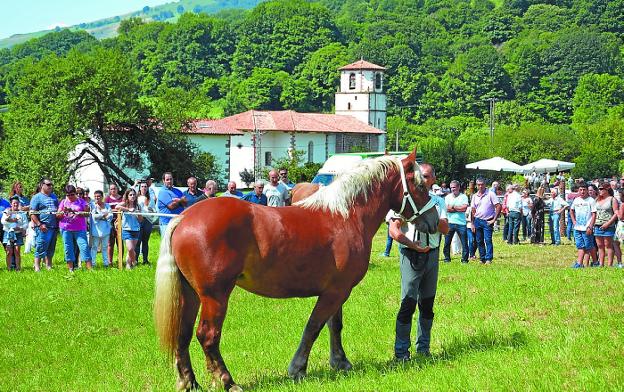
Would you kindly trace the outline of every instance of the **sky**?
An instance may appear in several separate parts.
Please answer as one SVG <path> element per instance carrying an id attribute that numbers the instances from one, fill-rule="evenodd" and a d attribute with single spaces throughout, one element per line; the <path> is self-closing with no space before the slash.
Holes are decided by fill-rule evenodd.
<path id="1" fill-rule="evenodd" d="M 5 0 L 0 5 L 0 39 L 9 37 L 14 34 L 34 32 L 53 28 L 57 26 L 68 26 L 123 14 L 134 11 L 140 10 L 145 6 L 152 6 L 175 2 L 175 0 Z"/>

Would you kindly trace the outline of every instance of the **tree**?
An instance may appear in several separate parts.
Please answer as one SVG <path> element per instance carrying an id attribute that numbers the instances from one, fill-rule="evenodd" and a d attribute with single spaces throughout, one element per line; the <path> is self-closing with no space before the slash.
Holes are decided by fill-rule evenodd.
<path id="1" fill-rule="evenodd" d="M 261 3 L 248 15 L 241 27 L 241 36 L 236 46 L 236 50 L 233 56 L 232 67 L 236 74 L 246 77 L 252 73 L 254 68 L 259 67 L 280 71 L 292 72 L 299 64 L 303 63 L 309 54 L 337 40 L 337 29 L 328 10 L 318 4 L 310 3 L 299 0 L 284 2 L 273 1 Z"/>
<path id="2" fill-rule="evenodd" d="M 576 166 L 573 170 L 574 177 L 581 177 L 588 179 L 609 177 L 618 172 L 622 162 L 624 147 L 624 127 L 622 121 L 622 110 L 611 114 L 601 121 L 591 124 L 583 124 L 577 127 L 576 132 L 578 136 L 578 154 L 574 159 Z"/>
<path id="3" fill-rule="evenodd" d="M 188 90 L 194 87 L 199 87 L 205 78 L 218 78 L 229 73 L 229 65 L 234 48 L 234 34 L 226 23 L 204 14 L 198 14 L 186 13 L 181 16 L 176 24 L 166 26 L 159 32 L 157 45 L 153 51 L 147 54 L 148 58 L 145 62 L 147 72 L 154 81 L 156 88 L 160 83 L 170 87 L 182 87 Z"/>
<path id="4" fill-rule="evenodd" d="M 573 100 L 574 112 L 572 119 L 575 124 L 592 124 L 604 119 L 612 108 L 619 105 L 624 105 L 624 79 L 618 76 L 606 74 L 586 74 L 580 78 Z"/>
<path id="5" fill-rule="evenodd" d="M 509 76 L 503 67 L 503 60 L 496 50 L 490 46 L 477 46 L 458 56 L 452 65 L 441 79 L 439 83 L 443 102 L 442 114 L 446 116 L 465 115 L 474 115 L 480 117 L 487 113 L 488 107 L 486 102 L 489 98 L 504 99 L 510 98 L 513 93 Z"/>
<path id="6" fill-rule="evenodd" d="M 525 164 L 542 158 L 546 158 L 569 161 L 578 153 L 578 146 L 575 132 L 567 125 L 550 124 L 541 122 L 532 123 L 524 122 L 519 127 L 502 125 L 496 128 L 494 135 L 494 155 L 503 157 L 519 164 Z"/>
<path id="7" fill-rule="evenodd" d="M 243 171 L 239 172 L 239 175 L 241 179 L 246 185 L 246 187 L 250 188 L 250 184 L 254 183 L 255 179 L 254 173 L 245 168 Z"/>
<path id="8" fill-rule="evenodd" d="M 281 99 L 285 84 L 293 82 L 290 77 L 285 71 L 275 72 L 266 68 L 256 68 L 250 77 L 233 87 L 226 97 L 226 112 L 231 114 L 240 112 L 251 109 L 262 110 L 278 110 L 283 109 Z"/>
<path id="9" fill-rule="evenodd" d="M 590 30 L 576 29 L 569 29 L 560 33 L 549 48 L 545 49 L 542 56 L 543 72 L 544 76 L 540 78 L 539 88 L 528 95 L 528 99 L 536 103 L 530 105 L 544 118 L 551 122 L 564 123 L 569 122 L 572 111 L 572 100 L 578 81 L 582 75 L 590 73 L 603 73 L 614 74 L 620 65 L 619 45 L 614 35 L 607 33 L 598 33 Z"/>
<path id="10" fill-rule="evenodd" d="M 338 69 L 349 62 L 347 55 L 347 50 L 341 43 L 332 43 L 312 53 L 307 61 L 300 67 L 299 78 L 304 90 L 305 102 L 296 102 L 295 106 L 303 110 L 317 110 L 329 112 L 334 104 L 334 95 L 336 87 L 340 81 L 340 73 Z"/>
<path id="11" fill-rule="evenodd" d="M 483 31 L 488 37 L 491 43 L 495 45 L 499 45 L 514 37 L 517 33 L 516 21 L 514 15 L 504 10 L 498 10 L 493 12 L 483 29 Z"/>
<path id="12" fill-rule="evenodd" d="M 277 169 L 282 168 L 286 168 L 288 171 L 290 179 L 295 182 L 310 182 L 321 168 L 322 164 L 309 162 L 304 162 L 305 152 L 301 150 L 294 150 L 288 155 L 277 160 L 273 159 L 272 164 L 273 168 Z M 264 178 L 268 178 L 268 174 L 269 168 L 265 168 L 262 173 Z"/>
<path id="13" fill-rule="evenodd" d="M 571 16 L 571 11 L 567 8 L 549 4 L 536 4 L 530 6 L 524 14 L 522 20 L 526 29 L 555 32 L 573 23 Z"/>
<path id="14" fill-rule="evenodd" d="M 12 49 L 13 55 L 16 59 L 32 56 L 39 59 L 49 54 L 53 53 L 59 56 L 65 55 L 72 49 L 79 47 L 81 44 L 83 48 L 88 49 L 97 44 L 97 40 L 91 35 L 84 30 L 72 31 L 68 29 L 61 29 L 61 30 L 49 33 L 39 38 L 35 38 L 16 46 Z"/>
<path id="15" fill-rule="evenodd" d="M 126 168 L 149 171 L 152 176 L 159 175 L 165 166 L 168 170 L 182 172 L 193 169 L 193 146 L 179 134 L 180 124 L 173 128 L 164 128 L 165 122 L 156 121 L 150 111 L 137 100 L 139 88 L 132 70 L 124 56 L 120 52 L 106 49 L 97 49 L 88 54 L 71 51 L 65 59 L 52 55 L 39 62 L 25 62 L 16 73 L 9 97 L 11 108 L 5 115 L 6 134 L 1 146 L 0 163 L 12 178 L 27 177 L 24 181 L 28 187 L 34 187 L 39 177 L 46 173 L 59 183 L 65 183 L 76 168 L 95 162 L 109 181 L 121 184 L 134 182 L 126 172 Z M 24 153 L 35 147 L 38 154 Z"/>
<path id="16" fill-rule="evenodd" d="M 468 163 L 466 150 L 458 143 L 457 139 L 450 139 L 438 137 L 417 138 L 416 144 L 419 151 L 421 151 L 427 162 L 432 164 L 436 171 L 436 176 L 440 182 L 447 182 L 464 178 L 466 170 L 464 166 Z"/>

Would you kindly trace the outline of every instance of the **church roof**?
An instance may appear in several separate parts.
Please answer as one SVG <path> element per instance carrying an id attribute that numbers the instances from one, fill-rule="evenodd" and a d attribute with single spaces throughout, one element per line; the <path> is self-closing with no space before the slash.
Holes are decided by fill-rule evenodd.
<path id="1" fill-rule="evenodd" d="M 241 135 L 245 132 L 257 130 L 264 131 L 301 132 L 330 133 L 382 134 L 386 132 L 369 125 L 353 117 L 346 115 L 311 113 L 299 113 L 291 110 L 281 111 L 259 111 L 252 110 L 216 120 L 204 119 L 192 121 L 191 133 L 219 135 Z"/>
<path id="2" fill-rule="evenodd" d="M 383 67 L 366 61 L 362 59 L 351 64 L 349 64 L 338 69 L 341 71 L 346 70 L 379 70 L 384 71 L 387 69 Z"/>

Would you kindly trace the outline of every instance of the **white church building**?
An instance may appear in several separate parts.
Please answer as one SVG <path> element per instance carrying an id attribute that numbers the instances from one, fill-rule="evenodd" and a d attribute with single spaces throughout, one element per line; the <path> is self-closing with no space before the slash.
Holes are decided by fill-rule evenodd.
<path id="1" fill-rule="evenodd" d="M 385 148 L 386 112 L 386 96 L 384 92 L 384 67 L 361 60 L 340 68 L 340 85 L 335 97 L 335 114 L 301 113 L 289 110 L 281 111 L 263 111 L 251 110 L 221 119 L 199 119 L 192 122 L 190 131 L 186 131 L 191 142 L 197 145 L 200 151 L 205 151 L 214 155 L 224 171 L 224 177 L 242 184 L 239 173 L 245 169 L 253 173 L 272 166 L 273 161 L 287 156 L 295 150 L 304 152 L 304 158 L 309 162 L 322 163 L 330 156 L 336 153 L 349 152 L 355 149 L 359 151 L 383 152 Z M 105 179 L 96 164 L 79 169 L 76 174 L 76 183 L 94 189 L 105 189 Z"/>

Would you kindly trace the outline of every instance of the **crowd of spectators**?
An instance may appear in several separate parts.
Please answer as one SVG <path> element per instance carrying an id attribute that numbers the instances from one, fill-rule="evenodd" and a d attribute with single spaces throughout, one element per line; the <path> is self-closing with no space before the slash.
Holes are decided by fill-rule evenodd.
<path id="1" fill-rule="evenodd" d="M 455 243 L 455 254 L 461 249 L 461 262 L 476 259 L 477 249 L 482 263 L 491 263 L 493 255 L 492 231 L 502 230 L 502 240 L 511 245 L 527 242 L 541 246 L 548 242 L 556 246 L 562 244 L 562 238 L 566 238 L 577 247 L 577 259 L 572 263 L 573 268 L 612 266 L 622 267 L 621 242 L 624 238 L 624 179 L 593 180 L 575 179 L 558 174 L 554 176 L 533 173 L 526 177 L 522 187 L 518 184 L 509 184 L 504 189 L 494 180 L 488 189 L 483 178 L 467 182 L 465 187 L 461 187 L 459 182 L 453 181 L 447 190 L 444 183 L 433 186 L 432 191 L 446 199 L 447 213 L 456 215 L 465 208 L 465 221 L 458 216 L 446 238 L 444 250 L 444 261 L 450 261 L 451 245 Z M 549 242 L 545 235 L 546 224 L 550 235 Z"/>
<path id="2" fill-rule="evenodd" d="M 54 191 L 54 185 L 50 178 L 42 178 L 31 198 L 24 194 L 23 185 L 19 182 L 14 183 L 9 194 L 9 200 L 0 197 L 0 211 L 1 215 L 0 236 L 5 251 L 7 270 L 22 270 L 21 255 L 22 247 L 27 252 L 34 251 L 34 271 L 40 271 L 42 267 L 51 269 L 58 236 L 63 240 L 63 257 L 68 269 L 72 271 L 77 268 L 91 269 L 96 267 L 97 254 L 101 253 L 102 267 L 107 268 L 113 265 L 116 245 L 125 256 L 125 265 L 127 269 L 135 268 L 141 259 L 144 265 L 149 265 L 149 240 L 154 227 L 158 223 L 162 234 L 171 218 L 201 200 L 217 197 L 217 183 L 213 180 L 206 181 L 204 189 L 197 189 L 198 180 L 194 176 L 187 179 L 188 188 L 183 192 L 173 186 L 173 174 L 168 172 L 163 174 L 163 187 L 158 190 L 153 185 L 154 178 L 138 180 L 121 194 L 117 184 L 109 183 L 107 195 L 103 190 L 96 190 L 91 200 L 90 189 L 69 184 L 62 188 L 62 199 Z M 220 197 L 232 197 L 259 204 L 271 206 L 290 205 L 290 191 L 294 185 L 288 178 L 288 170 L 270 171 L 268 183 L 261 180 L 254 183 L 253 190 L 244 195 L 233 180 L 229 182 L 225 191 Z M 121 230 L 122 241 L 118 243 L 118 230 Z"/>
<path id="3" fill-rule="evenodd" d="M 624 238 L 624 179 L 597 180 L 589 181 L 534 173 L 526 177 L 523 185 L 509 184 L 503 189 L 497 180 L 488 185 L 483 178 L 464 182 L 454 181 L 432 185 L 431 192 L 445 198 L 450 229 L 444 241 L 443 260 L 450 263 L 451 254 L 461 254 L 461 263 L 479 259 L 483 264 L 490 264 L 494 257 L 493 232 L 502 231 L 502 240 L 513 246 L 522 242 L 538 245 L 546 244 L 545 228 L 548 224 L 550 245 L 560 245 L 565 238 L 577 246 L 577 257 L 572 266 L 578 268 L 593 266 L 622 266 L 621 242 Z M 131 269 L 137 266 L 139 260 L 149 266 L 149 239 L 156 222 L 162 234 L 171 218 L 201 200 L 217 197 L 217 182 L 210 180 L 206 181 L 203 189 L 199 189 L 197 177 L 187 178 L 188 188 L 183 192 L 173 186 L 173 174 L 168 172 L 163 174 L 163 187 L 157 191 L 151 178 L 138 181 L 121 195 L 117 184 L 109 184 L 107 195 L 101 190 L 95 190 L 93 200 L 89 195 L 89 189 L 67 184 L 63 189 L 63 199 L 59 199 L 53 191 L 54 184 L 47 177 L 42 179 L 31 199 L 25 195 L 21 182 L 15 182 L 9 193 L 9 200 L 0 198 L 1 225 L 0 233 L 6 256 L 7 269 L 21 270 L 21 248 L 34 252 L 34 269 L 51 268 L 58 235 L 62 238 L 64 260 L 69 270 L 84 266 L 88 269 L 95 267 L 97 254 L 101 253 L 102 264 L 105 269 L 112 265 L 116 246 L 121 246 L 121 252 L 126 254 L 126 268 Z M 288 178 L 288 170 L 281 169 L 269 171 L 269 181 L 257 181 L 250 192 L 243 194 L 231 180 L 220 197 L 231 197 L 268 206 L 290 205 L 290 191 L 294 185 Z M 384 256 L 389 256 L 392 240 L 389 236 Z M 121 229 L 121 244 L 116 240 Z"/>

